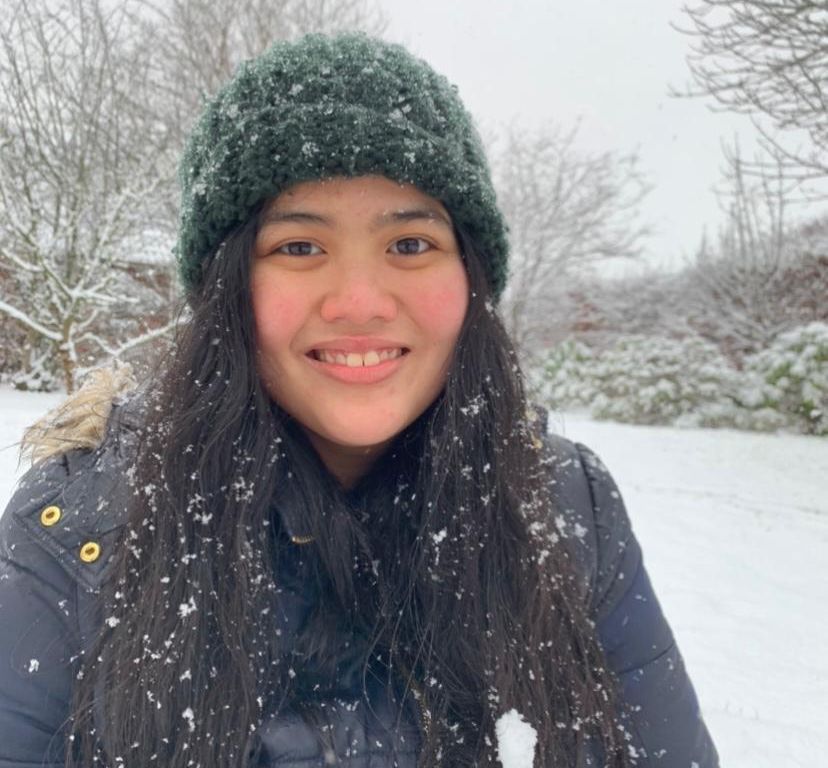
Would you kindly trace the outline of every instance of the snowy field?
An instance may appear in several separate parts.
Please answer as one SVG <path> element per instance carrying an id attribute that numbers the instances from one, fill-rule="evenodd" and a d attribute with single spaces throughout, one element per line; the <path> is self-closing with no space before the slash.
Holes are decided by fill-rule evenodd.
<path id="1" fill-rule="evenodd" d="M 680 644 L 725 768 L 818 768 L 828 765 L 828 488 L 828 440 L 793 436 L 773 436 L 723 431 L 637 427 L 593 422 L 577 416 L 552 416 L 551 428 L 594 449 L 611 469 L 626 500 L 653 582 Z M 0 507 L 4 507 L 18 474 L 16 445 L 23 427 L 61 399 L 53 395 L 23 394 L 0 388 Z"/>

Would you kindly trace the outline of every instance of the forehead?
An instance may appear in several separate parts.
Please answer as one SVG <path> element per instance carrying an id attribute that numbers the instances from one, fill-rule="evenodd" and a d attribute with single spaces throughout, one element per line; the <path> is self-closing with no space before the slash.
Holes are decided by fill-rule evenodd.
<path id="1" fill-rule="evenodd" d="M 408 207 L 416 207 L 441 213 L 442 217 L 450 221 L 450 215 L 442 203 L 411 184 L 397 182 L 382 176 L 365 176 L 353 178 L 338 177 L 334 178 L 302 182 L 293 185 L 266 203 L 264 210 L 288 210 L 301 207 L 316 206 L 329 209 L 349 209 L 353 211 L 360 209 L 388 209 Z"/>

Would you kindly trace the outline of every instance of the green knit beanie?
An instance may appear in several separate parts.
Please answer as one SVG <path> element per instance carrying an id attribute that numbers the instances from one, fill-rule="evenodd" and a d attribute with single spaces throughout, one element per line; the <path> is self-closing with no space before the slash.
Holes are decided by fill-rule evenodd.
<path id="1" fill-rule="evenodd" d="M 248 219 L 256 205 L 298 182 L 341 176 L 383 175 L 398 182 L 412 184 L 443 203 L 456 223 L 467 229 L 481 250 L 493 296 L 498 298 L 506 282 L 508 249 L 505 223 L 499 210 L 480 138 L 453 85 L 403 48 L 355 32 L 338 36 L 308 35 L 295 42 L 278 42 L 260 57 L 241 66 L 232 80 L 209 101 L 189 139 L 179 169 L 182 191 L 180 228 L 176 252 L 182 281 L 190 292 L 199 286 L 205 266 L 229 232 Z"/>

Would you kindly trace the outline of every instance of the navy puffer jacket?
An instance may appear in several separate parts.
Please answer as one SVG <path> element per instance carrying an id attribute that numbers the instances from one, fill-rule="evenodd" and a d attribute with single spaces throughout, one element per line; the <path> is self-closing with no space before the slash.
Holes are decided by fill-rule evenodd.
<path id="1" fill-rule="evenodd" d="M 138 415 L 128 407 L 115 407 L 103 442 L 93 450 L 75 450 L 36 465 L 24 478 L 0 521 L 0 768 L 62 767 L 72 686 L 83 653 L 99 630 L 101 619 L 96 597 L 107 574 L 107 562 L 118 540 L 127 490 L 125 479 L 134 455 Z M 548 461 L 559 513 L 556 526 L 574 537 L 584 590 L 610 665 L 620 679 L 629 709 L 630 752 L 638 765 L 665 768 L 712 768 L 719 764 L 681 656 L 649 582 L 621 496 L 605 467 L 586 447 L 548 435 Z M 269 718 L 259 731 L 257 767 L 304 768 L 337 764 L 360 768 L 415 768 L 420 718 L 415 711 L 403 711 L 385 685 L 363 692 L 360 679 L 352 702 L 339 697 L 328 706 L 332 737 L 324 749 L 311 724 L 287 710 Z M 284 588 L 279 607 L 287 633 L 299 627 L 309 607 L 301 585 L 287 571 L 278 575 Z M 288 489 L 275 501 L 286 535 L 302 542 L 301 511 Z M 302 544 L 296 545 L 295 558 L 302 559 Z M 289 557 L 282 568 L 291 569 Z"/>

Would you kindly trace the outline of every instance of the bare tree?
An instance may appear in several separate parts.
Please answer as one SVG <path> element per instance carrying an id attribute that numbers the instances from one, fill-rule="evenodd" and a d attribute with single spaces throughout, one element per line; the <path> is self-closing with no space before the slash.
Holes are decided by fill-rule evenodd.
<path id="1" fill-rule="evenodd" d="M 534 350 L 550 341 L 550 329 L 562 311 L 571 314 L 573 297 L 567 278 L 588 265 L 615 258 L 633 258 L 639 255 L 646 228 L 639 221 L 639 204 L 648 190 L 639 172 L 637 156 L 610 153 L 588 154 L 580 152 L 575 148 L 576 130 L 565 132 L 552 128 L 530 131 L 512 127 L 493 152 L 493 165 L 500 203 L 509 224 L 512 255 L 510 283 L 503 300 L 504 319 L 525 360 L 531 362 Z"/>
<path id="2" fill-rule="evenodd" d="M 185 138 L 205 98 L 212 94 L 241 61 L 259 54 L 274 41 L 311 31 L 357 28 L 378 32 L 385 22 L 364 0 L 255 0 L 240 4 L 226 0 L 30 0 L 11 0 L 0 29 L 0 314 L 17 325 L 20 344 L 18 365 L 28 370 L 28 379 L 59 376 L 71 392 L 78 372 L 106 357 L 119 357 L 167 333 L 173 312 L 171 251 L 177 220 L 176 163 Z"/>
<path id="3" fill-rule="evenodd" d="M 0 30 L 0 284 L 3 290 L 0 312 L 30 333 L 31 356 L 57 368 L 68 391 L 74 387 L 76 370 L 91 356 L 118 355 L 127 337 L 149 339 L 159 335 L 135 318 L 122 329 L 107 322 L 113 308 L 142 302 L 142 292 L 132 278 L 136 268 L 132 257 L 160 234 L 154 228 L 171 179 L 167 131 L 134 106 L 146 98 L 147 54 L 124 39 L 127 20 L 121 6 L 109 11 L 100 0 L 29 0 L 15 4 Z"/>
<path id="4" fill-rule="evenodd" d="M 310 32 L 328 33 L 347 30 L 359 30 L 378 35 L 386 28 L 386 21 L 379 9 L 368 0 L 250 0 L 241 4 L 235 0 L 141 0 L 134 12 L 134 19 L 143 30 L 144 38 L 154 51 L 153 72 L 156 88 L 155 104 L 164 123 L 178 130 L 180 142 L 186 136 L 205 99 L 229 79 L 238 65 L 259 55 L 276 41 L 291 39 Z"/>
<path id="5" fill-rule="evenodd" d="M 581 304 L 588 303 L 595 307 L 588 325 L 582 321 L 572 328 L 571 335 L 595 348 L 606 348 L 614 345 L 619 337 L 632 335 L 680 339 L 694 334 L 682 310 L 684 286 L 676 273 L 651 267 L 633 275 L 610 277 L 593 276 L 585 281 L 577 288 Z"/>
<path id="6" fill-rule="evenodd" d="M 715 239 L 702 241 L 693 262 L 678 272 L 649 271 L 631 276 L 611 278 L 594 274 L 577 274 L 564 280 L 551 315 L 556 333 L 551 342 L 575 339 L 599 351 L 615 346 L 619 339 L 630 335 L 681 340 L 699 336 L 714 345 L 737 368 L 746 356 L 769 347 L 780 334 L 814 322 L 828 322 L 828 217 L 815 217 L 798 224 L 790 221 L 790 186 L 781 167 L 760 177 L 748 175 L 737 145 L 725 149 L 726 169 L 720 194 L 727 221 Z"/>
<path id="7" fill-rule="evenodd" d="M 764 145 L 776 157 L 785 159 L 785 176 L 802 181 L 824 179 L 828 174 L 828 6 L 824 0 L 701 0 L 698 5 L 683 8 L 692 25 L 685 32 L 694 39 L 687 61 L 696 85 L 688 94 L 712 96 L 723 108 L 751 115 L 763 138 Z M 792 128 L 808 139 L 803 149 L 790 143 L 798 138 L 788 133 Z M 759 174 L 774 166 L 763 161 L 752 167 Z"/>
<path id="8" fill-rule="evenodd" d="M 764 349 L 781 333 L 796 326 L 828 318 L 828 306 L 823 298 L 828 294 L 828 232 L 824 220 L 813 221 L 807 226 L 792 226 L 787 212 L 790 190 L 783 159 L 779 159 L 775 175 L 767 172 L 758 178 L 748 177 L 737 147 L 728 152 L 726 178 L 727 221 L 714 245 L 703 241 L 693 265 L 683 274 L 684 288 L 682 293 L 689 324 L 703 337 L 716 343 L 733 362 L 739 364 L 745 355 Z"/>

